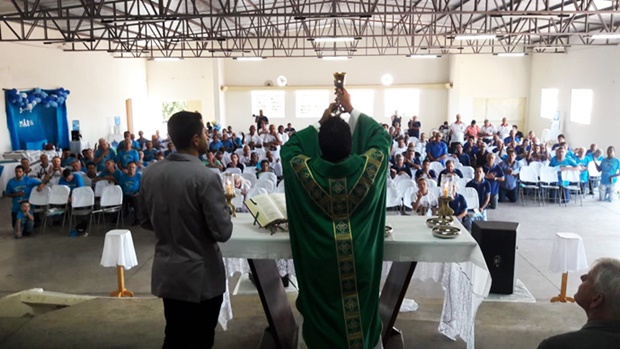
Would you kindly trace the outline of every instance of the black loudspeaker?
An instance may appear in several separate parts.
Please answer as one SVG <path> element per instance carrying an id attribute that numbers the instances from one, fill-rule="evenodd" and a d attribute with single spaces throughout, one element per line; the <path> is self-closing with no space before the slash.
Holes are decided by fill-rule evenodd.
<path id="1" fill-rule="evenodd" d="M 82 137 L 79 130 L 78 131 L 74 130 L 72 130 L 71 133 L 71 140 L 74 141 L 80 141 Z"/>
<path id="2" fill-rule="evenodd" d="M 513 294 L 516 280 L 515 266 L 516 268 L 516 253 L 517 247 L 516 243 L 517 235 L 518 223 L 509 222 L 487 221 L 474 221 L 472 225 L 472 235 L 479 245 L 481 249 L 492 278 L 492 283 L 490 293 L 507 294 Z"/>

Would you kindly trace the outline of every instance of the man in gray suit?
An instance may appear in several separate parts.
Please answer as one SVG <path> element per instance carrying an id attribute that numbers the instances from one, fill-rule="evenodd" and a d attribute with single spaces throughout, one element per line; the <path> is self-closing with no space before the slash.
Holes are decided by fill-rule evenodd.
<path id="1" fill-rule="evenodd" d="M 163 299 L 166 324 L 163 348 L 212 348 L 214 341 L 214 334 L 225 289 L 226 277 L 221 253 L 217 242 L 225 242 L 230 238 L 233 228 L 229 210 L 226 205 L 220 177 L 205 167 L 198 157 L 207 151 L 207 134 L 200 114 L 182 111 L 173 115 L 168 122 L 168 134 L 178 151 L 165 159 L 150 166 L 144 171 L 140 191 L 140 197 L 144 211 L 140 224 L 147 229 L 154 230 L 157 239 L 152 270 L 152 293 Z"/>
<path id="2" fill-rule="evenodd" d="M 538 349 L 605 349 L 618 348 L 620 341 L 620 260 L 609 258 L 599 259 L 587 274 L 581 276 L 582 282 L 574 296 L 575 300 L 585 311 L 588 319 L 586 323 L 580 330 L 550 337 L 539 344 Z"/>

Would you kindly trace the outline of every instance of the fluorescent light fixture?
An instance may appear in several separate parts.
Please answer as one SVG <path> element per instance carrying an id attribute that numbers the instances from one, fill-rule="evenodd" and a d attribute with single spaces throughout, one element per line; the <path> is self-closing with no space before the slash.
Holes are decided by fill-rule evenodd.
<path id="1" fill-rule="evenodd" d="M 409 55 L 406 57 L 417 59 L 435 59 L 440 57 L 439 55 L 427 54 L 418 54 L 414 55 Z"/>
<path id="2" fill-rule="evenodd" d="M 459 35 L 455 36 L 454 40 L 456 41 L 477 40 L 492 40 L 496 39 L 497 36 L 494 34 L 473 34 L 469 35 Z"/>
<path id="3" fill-rule="evenodd" d="M 616 39 L 620 39 L 620 33 L 603 33 L 599 34 L 593 34 L 590 39 L 597 40 Z"/>
<path id="4" fill-rule="evenodd" d="M 324 60 L 338 61 L 343 60 L 347 60 L 351 58 L 352 57 L 344 56 L 324 56 L 320 58 Z"/>
<path id="5" fill-rule="evenodd" d="M 263 57 L 235 57 L 232 59 L 239 61 L 243 61 L 247 62 L 252 61 L 260 61 L 264 59 Z"/>
<path id="6" fill-rule="evenodd" d="M 381 81 L 384 86 L 388 86 L 392 84 L 394 80 L 392 75 L 388 73 L 386 73 L 381 77 Z"/>
<path id="7" fill-rule="evenodd" d="M 339 42 L 351 42 L 356 40 L 356 38 L 352 37 L 317 37 L 319 38 L 310 39 L 316 42 L 322 42 L 326 43 Z"/>
<path id="8" fill-rule="evenodd" d="M 522 57 L 526 55 L 526 53 L 522 52 L 511 52 L 509 53 L 499 53 L 495 54 L 495 55 L 503 57 Z"/>
<path id="9" fill-rule="evenodd" d="M 158 62 L 175 62 L 180 61 L 183 59 L 179 57 L 155 57 L 151 60 Z"/>

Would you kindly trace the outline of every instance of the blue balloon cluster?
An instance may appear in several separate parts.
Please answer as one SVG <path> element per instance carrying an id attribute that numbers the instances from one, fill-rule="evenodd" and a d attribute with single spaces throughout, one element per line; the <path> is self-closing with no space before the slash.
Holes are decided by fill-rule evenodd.
<path id="1" fill-rule="evenodd" d="M 38 87 L 32 90 L 25 92 L 20 92 L 16 89 L 9 90 L 8 102 L 19 107 L 21 112 L 26 110 L 31 111 L 37 105 L 42 105 L 48 108 L 53 107 L 57 107 L 65 102 L 70 92 L 70 91 L 63 88 L 48 92 L 44 91 Z"/>

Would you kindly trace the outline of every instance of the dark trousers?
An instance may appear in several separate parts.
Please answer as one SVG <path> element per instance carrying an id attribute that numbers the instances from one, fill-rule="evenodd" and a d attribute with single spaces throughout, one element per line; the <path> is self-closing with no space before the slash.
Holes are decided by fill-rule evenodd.
<path id="1" fill-rule="evenodd" d="M 11 216 L 12 228 L 15 228 L 17 220 L 17 213 L 19 212 L 11 212 Z"/>
<path id="2" fill-rule="evenodd" d="M 135 217 L 135 221 L 139 221 L 141 218 L 141 209 L 139 201 L 139 196 L 129 195 L 124 195 L 123 199 L 123 203 L 125 212 L 125 217 L 128 213 L 129 215 L 130 208 L 133 208 Z"/>
<path id="3" fill-rule="evenodd" d="M 509 202 L 507 201 L 514 202 L 512 203 L 517 202 L 519 188 L 517 187 L 511 190 L 504 188 L 500 187 L 499 190 L 499 202 Z"/>
<path id="4" fill-rule="evenodd" d="M 166 322 L 164 343 L 162 349 L 176 349 L 180 348 L 189 349 L 208 349 L 212 348 L 214 341 L 215 330 L 220 312 L 220 308 L 223 301 L 223 294 L 214 298 L 197 303 L 176 300 L 163 298 L 164 312 Z"/>

